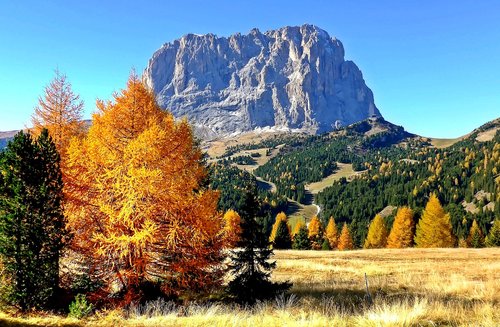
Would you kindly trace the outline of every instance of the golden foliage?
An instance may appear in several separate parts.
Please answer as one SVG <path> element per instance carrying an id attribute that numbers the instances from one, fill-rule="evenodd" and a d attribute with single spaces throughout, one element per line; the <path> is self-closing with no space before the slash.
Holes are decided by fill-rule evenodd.
<path id="1" fill-rule="evenodd" d="M 94 114 L 92 126 L 84 140 L 73 139 L 68 149 L 67 176 L 65 191 L 68 201 L 66 208 L 69 229 L 74 233 L 73 248 L 89 258 L 93 265 L 92 269 L 110 285 L 119 281 L 121 288 L 131 292 L 144 281 L 159 277 L 166 281 L 175 278 L 176 286 L 166 287 L 165 292 L 174 292 L 184 288 L 201 288 L 219 282 L 222 274 L 217 268 L 225 240 L 220 237 L 224 222 L 217 210 L 218 192 L 202 189 L 200 185 L 207 172 L 201 162 L 201 153 L 194 143 L 191 129 L 186 121 L 176 122 L 171 114 L 162 110 L 156 103 L 154 95 L 135 75 L 131 75 L 126 89 L 114 95 L 114 101 L 104 102 L 98 100 L 98 112 Z"/>
<path id="2" fill-rule="evenodd" d="M 316 235 L 321 235 L 322 229 L 322 225 L 318 217 L 316 216 L 314 216 L 309 223 L 308 228 L 308 234 L 309 238 L 312 238 L 318 236 Z"/>
<path id="3" fill-rule="evenodd" d="M 435 194 L 432 194 L 427 204 L 420 220 L 417 226 L 415 240 L 416 246 L 422 248 L 453 247 L 455 243 L 455 238 L 452 232 L 452 227 L 450 221 L 450 215 L 445 212 L 441 205 L 439 200 Z"/>
<path id="4" fill-rule="evenodd" d="M 367 236 L 363 247 L 366 249 L 373 248 L 382 248 L 386 246 L 387 242 L 387 234 L 388 234 L 386 226 L 384 220 L 381 216 L 377 214 L 370 224 Z"/>
<path id="5" fill-rule="evenodd" d="M 328 241 L 331 249 L 336 249 L 338 244 L 338 232 L 336 224 L 334 219 L 332 215 L 329 220 L 328 224 L 325 231 L 325 237 Z"/>
<path id="6" fill-rule="evenodd" d="M 39 97 L 38 104 L 31 118 L 32 125 L 33 125 L 32 131 L 36 136 L 46 127 L 55 144 L 58 151 L 64 160 L 67 147 L 72 137 L 81 136 L 83 132 L 84 124 L 82 119 L 83 107 L 83 101 L 80 101 L 79 95 L 74 94 L 70 83 L 65 75 L 56 70 L 54 79 L 44 88 L 44 97 Z"/>
<path id="7" fill-rule="evenodd" d="M 224 237 L 226 241 L 227 247 L 234 248 L 240 240 L 242 231 L 241 226 L 241 218 L 239 214 L 235 211 L 230 208 L 224 215 L 224 230 L 223 228 Z"/>
<path id="8" fill-rule="evenodd" d="M 318 217 L 315 215 L 311 220 L 309 223 L 308 228 L 308 236 L 311 242 L 311 245 L 312 249 L 321 249 L 323 232 L 324 229 L 322 224 Z"/>
<path id="9" fill-rule="evenodd" d="M 300 230 L 302 227 L 303 226 L 305 225 L 303 221 L 299 220 L 295 225 L 292 233 L 292 237 L 296 235 Z"/>
<path id="10" fill-rule="evenodd" d="M 338 245 L 338 249 L 341 250 L 352 250 L 354 247 L 352 237 L 351 238 L 350 232 L 346 223 L 344 223 L 339 240 Z"/>
<path id="11" fill-rule="evenodd" d="M 413 211 L 408 207 L 403 207 L 398 209 L 393 225 L 387 240 L 387 248 L 405 248 L 413 246 L 413 241 L 415 229 L 415 226 L 413 218 Z"/>

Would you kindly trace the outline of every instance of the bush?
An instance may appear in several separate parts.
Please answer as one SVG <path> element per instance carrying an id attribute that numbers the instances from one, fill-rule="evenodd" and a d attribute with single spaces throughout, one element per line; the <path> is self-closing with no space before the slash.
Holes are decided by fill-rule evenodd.
<path id="1" fill-rule="evenodd" d="M 326 239 L 325 238 L 322 244 L 322 248 L 320 249 L 325 250 L 330 250 L 330 248 L 329 241 Z"/>
<path id="2" fill-rule="evenodd" d="M 79 319 L 83 318 L 91 314 L 93 310 L 93 307 L 91 303 L 87 302 L 87 300 L 84 294 L 80 294 L 76 295 L 75 299 L 69 306 L 69 316 L 72 317 Z"/>

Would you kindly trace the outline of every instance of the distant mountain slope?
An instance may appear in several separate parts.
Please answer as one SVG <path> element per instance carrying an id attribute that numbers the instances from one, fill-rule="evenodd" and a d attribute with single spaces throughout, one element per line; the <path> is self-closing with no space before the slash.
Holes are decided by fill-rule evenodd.
<path id="1" fill-rule="evenodd" d="M 20 131 L 16 130 L 14 131 L 12 131 L 0 132 L 0 149 L 1 149 L 7 146 L 9 140 L 11 140 L 14 136 L 16 134 Z"/>
<path id="2" fill-rule="evenodd" d="M 285 27 L 263 33 L 254 28 L 248 35 L 235 34 L 229 37 L 218 37 L 212 34 L 202 35 L 188 34 L 177 40 L 163 45 L 151 58 L 144 74 L 146 83 L 152 87 L 161 106 L 172 111 L 176 117 L 187 116 L 204 138 L 248 131 L 261 127 L 303 129 L 312 132 L 325 132 L 341 125 L 347 125 L 374 116 L 381 116 L 375 105 L 372 92 L 366 85 L 361 72 L 353 62 L 344 60 L 344 47 L 338 39 L 330 37 L 327 32 L 313 25 L 303 25 L 296 27 Z"/>

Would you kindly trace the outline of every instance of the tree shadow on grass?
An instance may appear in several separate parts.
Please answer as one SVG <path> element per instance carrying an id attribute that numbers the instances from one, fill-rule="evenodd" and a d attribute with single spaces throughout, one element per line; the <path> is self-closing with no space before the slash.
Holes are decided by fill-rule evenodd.
<path id="1" fill-rule="evenodd" d="M 82 322 L 83 323 L 72 323 L 74 322 L 68 323 L 56 321 L 46 322 L 45 323 L 42 319 L 40 322 L 36 323 L 30 322 L 25 320 L 21 318 L 7 318 L 9 319 L 0 318 L 0 326 L 11 327 L 26 327 L 45 326 L 49 326 L 72 327 L 81 327 L 86 325 Z"/>
<path id="2" fill-rule="evenodd" d="M 353 313 L 361 308 L 368 308 L 371 302 L 365 289 L 354 289 L 329 287 L 328 285 L 312 283 L 308 285 L 301 285 L 293 286 L 290 292 L 300 298 L 312 298 L 316 300 L 323 301 L 327 299 L 334 302 L 345 311 Z M 374 303 L 381 302 L 391 304 L 395 304 L 418 299 L 426 299 L 432 302 L 447 304 L 458 305 L 466 309 L 470 309 L 479 304 L 484 304 L 486 300 L 480 299 L 467 298 L 448 294 L 442 294 L 425 291 L 420 292 L 401 289 L 369 289 L 370 296 Z M 493 300 L 489 302 L 493 305 L 498 305 L 500 301 Z"/>

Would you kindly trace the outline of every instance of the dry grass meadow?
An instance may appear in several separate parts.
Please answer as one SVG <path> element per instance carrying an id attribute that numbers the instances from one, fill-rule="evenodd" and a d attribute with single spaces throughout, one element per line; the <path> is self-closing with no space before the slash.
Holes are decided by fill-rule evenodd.
<path id="1" fill-rule="evenodd" d="M 259 303 L 253 308 L 242 308 L 221 304 L 193 304 L 181 308 L 169 303 L 159 302 L 125 311 L 112 310 L 98 313 L 91 317 L 83 320 L 53 316 L 37 316 L 16 318 L 0 313 L 0 326 L 229 326 L 453 326 L 500 326 L 500 248 L 485 249 L 447 249 L 361 250 L 344 252 L 322 251 L 276 251 L 275 258 L 278 265 L 273 276 L 276 281 L 291 280 L 294 284 L 291 293 L 268 302 Z M 365 272 L 368 280 L 372 303 L 366 297 Z"/>

